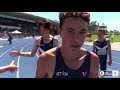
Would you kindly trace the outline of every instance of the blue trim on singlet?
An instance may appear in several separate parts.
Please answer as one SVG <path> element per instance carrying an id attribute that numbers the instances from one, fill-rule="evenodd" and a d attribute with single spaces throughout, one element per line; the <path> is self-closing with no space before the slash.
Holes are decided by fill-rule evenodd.
<path id="1" fill-rule="evenodd" d="M 91 56 L 90 52 L 87 51 L 87 55 L 84 62 L 83 63 L 81 67 L 76 70 L 71 69 L 67 66 L 65 65 L 64 60 L 61 54 L 60 48 L 57 48 L 56 53 L 56 65 L 55 70 L 53 76 L 53 78 L 89 78 L 90 70 L 90 60 L 91 62 L 90 58 L 91 60 Z M 84 75 L 86 76 L 83 76 Z"/>
<path id="2" fill-rule="evenodd" d="M 54 38 L 52 38 L 52 39 L 49 43 L 45 44 L 47 43 L 44 43 L 43 38 L 41 38 L 40 46 L 39 46 L 42 50 L 46 51 L 54 47 L 53 42 L 54 42 Z M 40 49 L 39 52 L 41 55 Z"/>

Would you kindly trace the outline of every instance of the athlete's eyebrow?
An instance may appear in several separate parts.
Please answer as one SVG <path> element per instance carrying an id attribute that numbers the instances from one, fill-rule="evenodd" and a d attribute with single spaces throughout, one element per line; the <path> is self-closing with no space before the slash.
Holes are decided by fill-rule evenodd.
<path id="1" fill-rule="evenodd" d="M 70 27 L 66 28 L 68 30 L 76 30 L 74 29 Z"/>

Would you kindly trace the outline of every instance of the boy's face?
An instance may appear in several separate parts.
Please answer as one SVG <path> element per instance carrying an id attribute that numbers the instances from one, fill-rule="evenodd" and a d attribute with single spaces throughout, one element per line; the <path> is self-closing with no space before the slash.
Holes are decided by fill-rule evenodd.
<path id="1" fill-rule="evenodd" d="M 105 31 L 101 30 L 98 30 L 98 38 L 103 38 L 104 37 Z"/>
<path id="2" fill-rule="evenodd" d="M 60 34 L 62 38 L 62 45 L 66 46 L 67 47 L 74 48 L 78 49 L 79 47 L 80 49 L 83 44 L 86 36 L 86 32 L 88 28 L 87 26 L 87 22 L 86 22 L 82 19 L 78 17 L 77 18 L 73 17 L 72 17 L 65 19 L 65 20 L 61 28 L 60 29 Z"/>
<path id="3" fill-rule="evenodd" d="M 45 27 L 41 25 L 40 28 L 41 35 L 44 36 L 49 34 L 49 31 L 45 28 L 43 28 Z"/>

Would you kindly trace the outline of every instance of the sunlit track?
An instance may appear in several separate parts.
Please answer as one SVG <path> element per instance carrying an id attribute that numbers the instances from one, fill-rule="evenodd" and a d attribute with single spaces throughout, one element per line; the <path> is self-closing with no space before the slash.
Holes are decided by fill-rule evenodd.
<path id="1" fill-rule="evenodd" d="M 120 60 L 120 58 L 113 55 L 112 57 L 116 58 Z"/>
<path id="2" fill-rule="evenodd" d="M 120 63 L 113 61 L 112 62 L 116 64 L 120 64 Z"/>
<path id="3" fill-rule="evenodd" d="M 0 48 L 0 51 L 2 50 L 3 53 L 1 53 L 2 57 L 0 58 L 1 62 L 0 62 L 0 66 L 3 66 L 11 63 L 10 62 L 12 62 L 12 60 L 15 60 L 15 63 L 17 65 L 17 62 L 16 62 L 17 60 L 16 60 L 17 58 L 16 57 L 10 57 L 10 55 L 9 55 L 9 51 L 13 51 L 13 50 L 21 50 L 21 49 L 26 44 L 30 43 L 31 41 L 34 41 L 34 39 L 22 39 L 22 40 L 20 40 L 19 39 L 13 42 L 11 45 L 7 45 L 7 46 L 5 46 L 4 48 Z M 9 72 L 5 72 L 5 73 L 0 74 L 0 78 L 15 78 L 16 77 L 16 74 L 15 73 L 12 74 L 12 73 Z M 4 44 L 6 42 L 0 43 L 0 44 Z M 17 45 L 15 48 L 14 45 Z M 6 50 L 9 50 L 7 53 Z M 14 47 L 14 48 L 11 48 L 11 47 Z M 4 55 L 2 55 L 4 53 Z M 2 42 L 0 41 L 0 42 Z M 31 48 L 31 47 L 30 48 Z M 11 49 L 10 48 L 11 48 Z M 10 49 L 10 50 L 9 49 Z M 5 52 L 6 52 L 6 53 Z M 23 62 L 24 63 L 24 62 Z M 29 77 L 29 76 L 28 77 Z"/>
<path id="4" fill-rule="evenodd" d="M 18 56 L 17 67 L 19 68 L 20 57 L 21 56 Z M 29 44 L 31 43 L 29 43 L 24 46 L 23 47 L 21 50 L 22 52 L 24 48 Z M 17 78 L 19 78 L 19 69 L 17 71 Z"/>
<path id="5" fill-rule="evenodd" d="M 19 45 L 17 45 L 9 49 L 1 55 L 0 54 L 0 58 L 13 48 L 17 46 Z"/>
<path id="6" fill-rule="evenodd" d="M 112 71 L 115 70 L 117 69 L 113 69 L 108 68 L 106 69 Z"/>
<path id="7" fill-rule="evenodd" d="M 9 51 L 14 48 L 20 45 L 21 44 L 20 40 L 21 41 L 20 39 L 19 42 L 16 46 L 16 44 L 12 47 L 10 46 L 6 47 L 6 46 L 2 48 L 5 49 L 3 48 L 7 49 L 7 50 L 3 52 L 0 56 L 0 58 Z M 16 41 L 16 43 L 17 43 L 17 42 Z M 22 41 L 22 43 L 23 43 L 23 42 Z M 9 47 L 10 47 L 10 48 L 9 49 Z"/>
<path id="8" fill-rule="evenodd" d="M 120 61 L 119 54 L 120 56 L 120 51 L 118 51 L 112 50 L 112 65 L 111 66 L 107 66 L 107 70 L 112 71 L 117 70 L 119 72 L 119 76 L 113 77 L 115 76 L 105 76 L 105 78 L 120 78 Z M 92 51 L 92 46 L 88 45 L 84 45 L 82 46 L 88 50 L 88 51 Z M 109 58 L 108 57 L 108 59 L 109 59 Z"/>
<path id="9" fill-rule="evenodd" d="M 3 74 L 0 74 L 0 77 L 5 78 L 12 78 L 10 77 L 15 78 L 35 78 L 35 73 L 36 69 L 37 61 L 39 57 L 39 51 L 37 51 L 37 54 L 36 52 L 35 57 L 26 57 L 20 56 L 11 58 L 9 55 L 9 51 L 17 50 L 25 52 L 33 50 L 32 49 L 34 44 L 34 40 L 36 39 L 31 38 L 27 38 L 29 39 L 14 40 L 12 45 L 8 45 L 4 47 L 0 48 L 0 64 L 1 66 L 4 65 L 8 64 L 12 62 L 13 59 L 14 61 L 14 63 L 19 67 L 17 72 L 14 74 L 9 73 L 11 72 L 7 72 Z M 107 70 L 116 70 L 120 71 L 120 61 L 119 57 L 120 53 L 119 51 L 114 51 L 113 49 L 112 54 L 112 60 L 113 58 L 112 64 L 111 66 L 107 66 Z M 93 50 L 92 49 L 92 47 L 88 45 L 83 45 L 83 47 L 87 49 L 89 51 Z M 120 78 L 120 72 L 118 77 L 107 76 L 104 78 Z M 60 37 L 59 40 L 60 46 L 62 42 Z M 0 45 L 4 44 L 4 42 L 0 41 L 1 42 Z M 14 46 L 17 45 L 16 47 Z M 15 48 L 12 48 L 13 47 Z"/>

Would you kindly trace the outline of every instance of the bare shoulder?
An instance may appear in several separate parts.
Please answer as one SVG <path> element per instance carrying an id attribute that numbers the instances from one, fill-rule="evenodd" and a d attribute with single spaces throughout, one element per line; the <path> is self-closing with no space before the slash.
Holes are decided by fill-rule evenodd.
<path id="1" fill-rule="evenodd" d="M 99 59 L 97 55 L 93 52 L 89 52 L 91 53 L 91 61 L 90 74 L 90 78 L 98 78 L 98 74 L 99 66 Z"/>
<path id="2" fill-rule="evenodd" d="M 93 40 L 96 42 L 98 39 Z"/>
<path id="3" fill-rule="evenodd" d="M 41 69 L 42 72 L 43 71 L 48 72 L 49 68 L 53 62 L 52 56 L 49 54 L 45 52 L 43 53 L 39 56 L 39 58 L 37 62 L 37 68 L 40 69 Z M 49 66 L 49 67 L 48 68 L 48 66 Z M 40 70 L 39 70 L 39 71 L 40 71 Z"/>
<path id="4" fill-rule="evenodd" d="M 92 42 L 94 43 L 98 40 L 97 39 Z"/>
<path id="5" fill-rule="evenodd" d="M 47 71 L 47 72 L 51 71 L 51 70 L 54 65 L 56 59 L 55 56 L 54 52 L 57 50 L 54 48 L 52 49 L 51 49 L 45 52 L 40 55 L 37 63 L 38 69 L 40 69 L 40 66 L 42 71 Z"/>
<path id="6" fill-rule="evenodd" d="M 52 48 L 46 51 L 46 54 L 49 56 L 55 56 L 57 47 L 53 47 L 55 48 Z"/>
<path id="7" fill-rule="evenodd" d="M 106 38 L 106 41 L 110 41 L 110 39 L 108 38 Z"/>
<path id="8" fill-rule="evenodd" d="M 39 58 L 39 61 L 43 62 L 47 62 L 45 63 L 53 61 L 55 58 L 55 56 L 56 48 L 53 48 L 41 54 Z"/>
<path id="9" fill-rule="evenodd" d="M 94 52 L 90 52 L 91 54 L 91 60 L 96 63 L 99 63 L 99 58 Z"/>
<path id="10" fill-rule="evenodd" d="M 109 47 L 111 44 L 110 39 L 106 39 L 106 41 Z"/>
<path id="11" fill-rule="evenodd" d="M 56 48 L 52 48 L 54 49 L 51 49 L 45 52 L 40 55 L 38 60 L 37 63 L 36 77 L 38 78 L 39 76 L 39 78 L 42 77 L 40 78 L 48 77 L 48 78 L 52 77 L 53 70 L 55 66 L 55 60 L 56 60 L 54 52 L 56 51 Z M 47 76 L 46 75 L 47 73 Z"/>
<path id="12" fill-rule="evenodd" d="M 90 52 L 92 57 L 94 58 L 98 58 L 98 57 L 94 52 Z"/>
<path id="13" fill-rule="evenodd" d="M 110 43 L 110 39 L 106 39 L 107 42 Z"/>
<path id="14" fill-rule="evenodd" d="M 35 37 L 35 40 L 37 40 L 41 39 L 42 36 L 38 36 L 40 37 Z"/>
<path id="15" fill-rule="evenodd" d="M 37 41 L 41 40 L 42 37 L 36 37 L 35 40 Z"/>
<path id="16" fill-rule="evenodd" d="M 41 38 L 42 37 L 39 37 L 35 38 L 35 44 L 39 45 Z"/>

